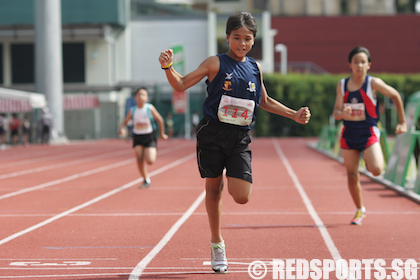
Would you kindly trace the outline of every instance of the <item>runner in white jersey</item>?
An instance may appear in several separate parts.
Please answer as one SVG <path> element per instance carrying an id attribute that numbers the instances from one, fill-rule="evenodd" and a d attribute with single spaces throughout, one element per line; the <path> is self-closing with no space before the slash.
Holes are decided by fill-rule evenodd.
<path id="1" fill-rule="evenodd" d="M 119 134 L 122 135 L 122 130 L 130 120 L 133 120 L 133 146 L 137 162 L 138 169 L 144 180 L 140 188 L 148 188 L 152 183 L 147 171 L 146 163 L 150 165 L 156 161 L 157 155 L 157 142 L 152 123 L 152 117 L 157 123 L 161 138 L 166 140 L 169 137 L 165 134 L 163 118 L 152 104 L 147 103 L 148 99 L 148 93 L 145 88 L 141 88 L 136 91 L 135 98 L 137 102 L 137 106 L 135 106 L 129 110 L 126 117 L 119 130 Z"/>

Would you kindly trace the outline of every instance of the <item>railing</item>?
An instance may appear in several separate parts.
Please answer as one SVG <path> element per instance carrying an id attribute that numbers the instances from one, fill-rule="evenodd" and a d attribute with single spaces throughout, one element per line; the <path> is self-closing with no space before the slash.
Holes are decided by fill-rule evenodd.
<path id="1" fill-rule="evenodd" d="M 307 62 L 288 62 L 287 69 L 288 69 L 287 73 L 297 73 L 316 74 L 329 74 L 329 72 L 320 66 L 315 63 L 310 61 L 305 61 Z M 275 66 L 276 71 L 280 71 L 280 63 L 276 63 Z"/>

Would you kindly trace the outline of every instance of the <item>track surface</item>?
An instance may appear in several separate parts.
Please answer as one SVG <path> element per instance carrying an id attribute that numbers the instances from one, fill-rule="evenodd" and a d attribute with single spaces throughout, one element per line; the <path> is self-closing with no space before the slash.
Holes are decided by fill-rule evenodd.
<path id="1" fill-rule="evenodd" d="M 204 201 L 204 181 L 198 174 L 195 153 L 195 142 L 176 139 L 158 142 L 158 160 L 149 169 L 152 176 L 152 186 L 148 189 L 138 189 L 143 179 L 139 177 L 130 141 L 122 140 L 105 140 L 73 143 L 69 145 L 20 147 L 0 151 L 0 279 L 248 279 L 252 279 L 248 272 L 249 263 L 259 260 L 266 263 L 269 271 L 264 279 L 273 279 L 270 263 L 275 259 L 320 259 L 385 259 L 388 275 L 391 261 L 395 259 L 420 261 L 420 205 L 365 177 L 361 178 L 365 203 L 368 213 L 362 226 L 353 226 L 349 223 L 356 211 L 346 187 L 346 174 L 343 165 L 307 147 L 308 142 L 316 139 L 292 138 L 257 138 L 252 142 L 254 183 L 250 202 L 245 205 L 236 204 L 226 190 L 223 195 L 222 232 L 226 243 L 229 271 L 226 275 L 215 275 L 210 268 L 210 235 Z M 330 279 L 336 279 L 335 274 L 330 274 Z"/>

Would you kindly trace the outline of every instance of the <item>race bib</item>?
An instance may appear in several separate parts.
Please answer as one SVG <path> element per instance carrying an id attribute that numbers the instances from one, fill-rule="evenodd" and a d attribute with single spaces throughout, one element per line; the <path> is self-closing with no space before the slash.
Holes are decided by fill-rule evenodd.
<path id="1" fill-rule="evenodd" d="M 149 128 L 149 124 L 148 123 L 144 123 L 139 122 L 135 123 L 135 127 L 134 125 L 135 130 L 140 131 L 147 130 Z"/>
<path id="2" fill-rule="evenodd" d="M 362 121 L 366 119 L 365 108 L 364 103 L 345 103 L 344 106 L 348 106 L 351 107 L 352 111 L 351 116 L 350 118 L 346 118 L 346 120 L 351 121 Z"/>
<path id="3" fill-rule="evenodd" d="M 222 95 L 219 105 L 218 112 L 218 117 L 221 122 L 242 126 L 251 125 L 255 106 L 255 102 L 252 100 L 238 98 L 225 95 Z"/>

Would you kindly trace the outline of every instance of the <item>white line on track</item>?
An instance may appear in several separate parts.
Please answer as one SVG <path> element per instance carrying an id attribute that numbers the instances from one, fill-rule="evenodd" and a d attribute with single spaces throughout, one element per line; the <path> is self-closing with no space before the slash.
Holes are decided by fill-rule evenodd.
<path id="1" fill-rule="evenodd" d="M 17 176 L 30 174 L 33 173 L 40 172 L 53 169 L 58 168 L 74 165 L 82 163 L 96 160 L 103 159 L 116 156 L 128 154 L 133 152 L 125 149 L 125 150 L 98 155 L 86 158 L 70 161 L 57 164 L 48 165 L 46 166 L 29 169 L 24 170 L 0 175 L 0 180 Z M 86 152 L 82 153 L 83 154 Z"/>
<path id="2" fill-rule="evenodd" d="M 82 150 L 82 151 L 73 152 L 69 152 L 64 154 L 56 154 L 51 156 L 39 157 L 36 158 L 32 157 L 31 159 L 21 160 L 1 165 L 0 164 L 0 168 L 2 168 L 13 167 L 27 164 L 43 162 L 44 161 L 61 159 L 78 156 L 79 155 L 85 155 L 91 151 Z"/>
<path id="3" fill-rule="evenodd" d="M 190 207 L 184 214 L 171 228 L 165 235 L 157 245 L 142 259 L 133 270 L 129 276 L 129 280 L 138 280 L 142 274 L 143 271 L 150 262 L 162 249 L 170 240 L 187 219 L 188 219 L 201 203 L 205 197 L 205 190 L 200 195 Z"/>
<path id="4" fill-rule="evenodd" d="M 93 204 L 111 196 L 128 188 L 138 184 L 143 181 L 143 178 L 139 178 L 122 186 L 115 189 L 93 199 L 73 208 L 59 214 L 33 226 L 21 231 L 1 240 L 0 241 L 0 245 L 4 244 L 14 239 L 48 224 L 59 219 L 77 211 Z M 195 153 L 193 153 L 173 162 L 154 171 L 150 172 L 150 176 L 154 176 L 183 163 L 195 157 Z M 124 160 L 124 162 L 116 163 L 118 164 L 126 164 Z M 73 177 L 74 176 L 70 176 L 66 178 Z M 133 159 L 129 161 L 134 161 Z"/>
<path id="5" fill-rule="evenodd" d="M 273 143 L 276 150 L 279 156 L 286 168 L 289 175 L 292 179 L 296 188 L 302 199 L 310 215 L 315 223 L 318 227 L 321 234 L 331 255 L 335 261 L 342 258 L 340 254 L 326 228 L 322 221 L 318 215 L 309 198 L 296 175 L 277 141 L 273 139 Z"/>
<path id="6" fill-rule="evenodd" d="M 179 212 L 135 212 L 131 213 L 90 213 L 72 214 L 68 216 L 89 217 L 116 217 L 121 216 L 125 217 L 134 216 L 181 216 L 185 213 Z M 294 213 L 284 212 L 245 212 L 241 213 L 235 212 L 224 212 L 223 215 L 254 215 L 258 216 L 263 215 L 277 215 L 281 216 L 286 215 L 307 215 L 307 212 L 298 212 Z M 50 217 L 56 215 L 51 213 L 46 214 L 42 213 L 26 214 L 24 213 L 20 214 L 0 214 L 0 217 L 4 218 L 11 217 Z M 191 215 L 207 215 L 207 212 L 196 212 Z M 354 212 L 347 212 L 345 213 L 341 213 L 347 215 Z M 337 214 L 335 213 L 326 213 L 329 214 Z"/>
<path id="7" fill-rule="evenodd" d="M 126 160 L 120 162 L 108 165 L 87 171 L 69 176 L 59 179 L 38 185 L 13 192 L 6 194 L 0 196 L 0 200 L 25 193 L 41 189 L 69 181 L 101 172 L 128 164 L 133 162 L 136 160 L 134 158 Z M 166 149 L 159 152 L 159 156 L 160 155 L 171 152 L 180 149 L 184 146 L 176 146 L 176 148 L 172 147 Z"/>
<path id="8" fill-rule="evenodd" d="M 309 198 L 300 182 L 297 176 L 294 172 L 287 158 L 283 152 L 277 140 L 273 139 L 273 143 L 276 150 L 279 156 L 286 168 L 289 175 L 292 179 L 296 188 L 302 199 L 311 217 L 315 223 L 318 228 L 323 239 L 334 261 L 337 261 L 342 258 L 329 233 L 326 227 L 321 219 L 317 213 Z M 349 273 L 349 279 L 354 279 L 353 273 Z"/>
<path id="9" fill-rule="evenodd" d="M 0 196 L 0 200 L 25 193 L 37 190 L 55 185 L 66 182 L 83 177 L 115 168 L 126 165 L 135 161 L 134 159 L 129 159 L 123 161 L 105 166 L 73 175 L 59 179 L 45 183 L 31 187 L 27 188 Z"/>
<path id="10" fill-rule="evenodd" d="M 99 274 L 79 274 L 59 275 L 40 275 L 32 276 L 34 275 L 22 276 L 0 276 L 0 279 L 26 279 L 24 278 L 32 279 L 36 278 L 45 279 L 51 278 L 55 279 L 62 278 L 68 280 L 70 276 L 71 277 L 97 277 L 101 276 L 103 277 L 108 276 L 106 277 L 115 276 L 117 277 L 123 275 L 128 275 L 128 273 L 103 273 Z M 95 279 L 99 279 L 101 278 L 97 278 Z M 91 278 L 94 279 L 96 278 Z"/>
<path id="11" fill-rule="evenodd" d="M 116 217 L 121 216 L 125 217 L 134 216 L 181 216 L 184 214 L 181 212 L 140 212 L 118 213 L 90 213 L 72 214 L 68 216 L 83 217 Z M 280 212 L 224 212 L 223 215 L 245 215 L 247 216 L 254 215 L 258 216 L 263 215 L 277 215 L 281 216 L 288 215 L 307 215 L 309 212 L 284 212 L 278 211 Z M 418 212 L 402 211 L 370 211 L 368 215 L 420 215 L 420 211 Z M 4 218 L 11 217 L 50 217 L 56 214 L 32 213 L 17 213 L 15 214 L 0 214 L 0 217 Z M 346 215 L 353 214 L 355 211 L 347 211 L 345 212 L 317 212 L 324 215 Z M 207 215 L 207 212 L 196 212 L 191 215 Z"/>
<path id="12" fill-rule="evenodd" d="M 58 145 L 52 145 L 46 146 L 41 149 L 37 149 L 33 144 L 31 148 L 25 148 L 21 150 L 14 150 L 17 152 L 12 154 L 6 155 L 2 154 L 1 161 L 8 162 L 6 161 L 13 161 L 7 164 L 12 166 L 21 165 L 21 162 L 32 161 L 39 162 L 46 158 L 51 159 L 50 157 L 62 156 L 67 157 L 66 154 L 72 154 L 71 147 L 76 145 L 85 147 L 85 153 L 94 152 L 90 146 L 95 146 L 95 148 L 107 140 L 101 139 L 89 142 L 85 140 L 81 140 L 80 142 L 74 142 L 74 140 L 64 146 L 60 144 Z M 109 141 L 108 146 L 112 145 L 117 142 Z M 1 163 L 0 168 L 4 167 Z M 43 157 L 36 157 L 42 155 Z"/>

